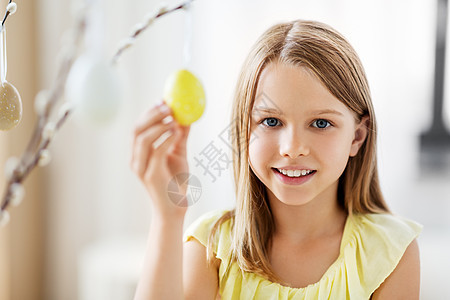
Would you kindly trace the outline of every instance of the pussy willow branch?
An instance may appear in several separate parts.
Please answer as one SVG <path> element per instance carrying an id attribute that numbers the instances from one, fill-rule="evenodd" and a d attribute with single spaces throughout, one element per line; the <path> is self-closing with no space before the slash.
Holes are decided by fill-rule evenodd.
<path id="1" fill-rule="evenodd" d="M 152 25 L 155 20 L 163 16 L 171 13 L 178 10 L 188 8 L 189 6 L 194 0 L 189 0 L 171 9 L 167 10 L 163 8 L 161 9 L 152 16 L 150 16 L 142 23 L 137 24 L 137 26 L 130 36 L 129 36 L 127 41 L 120 46 L 114 55 L 112 59 L 112 63 L 115 64 L 122 53 L 132 45 L 137 37 L 149 27 Z"/>
<path id="2" fill-rule="evenodd" d="M 40 114 L 32 136 L 29 141 L 27 148 L 22 156 L 18 165 L 12 172 L 11 178 L 9 178 L 0 208 L 0 212 L 6 210 L 11 201 L 13 194 L 12 186 L 15 184 L 21 184 L 33 169 L 38 165 L 43 151 L 47 150 L 53 136 L 47 137 L 43 137 L 43 131 L 48 123 L 51 112 L 58 101 L 63 96 L 65 83 L 73 63 L 76 58 L 75 51 L 71 55 L 67 55 L 61 63 L 55 83 L 49 92 L 48 101 L 42 114 Z M 164 9 L 160 9 L 157 13 L 146 20 L 145 24 L 142 24 L 136 28 L 129 38 L 134 40 L 153 23 L 154 20 L 178 10 L 186 8 L 195 0 L 189 0 L 169 10 Z M 77 48 L 80 44 L 86 28 L 86 17 L 81 17 L 77 20 L 75 37 L 70 48 Z M 61 114 L 55 125 L 55 133 L 61 127 L 73 110 L 69 108 Z M 126 43 L 119 48 L 113 57 L 112 62 L 114 64 L 126 49 L 130 47 L 133 43 Z M 10 13 L 7 11 L 2 23 L 3 24 Z"/>
<path id="3" fill-rule="evenodd" d="M 6 20 L 10 14 L 10 11 L 8 10 L 6 10 L 4 17 L 2 21 L 1 26 L 5 26 L 4 25 L 6 21 Z M 13 0 L 9 0 L 8 4 L 10 4 L 12 1 Z"/>
<path id="4" fill-rule="evenodd" d="M 52 139 L 53 135 L 47 136 L 43 136 L 44 127 L 48 124 L 50 115 L 57 102 L 62 98 L 64 91 L 64 86 L 73 63 L 77 56 L 76 51 L 72 51 L 65 54 L 59 66 L 57 76 L 55 81 L 49 92 L 45 108 L 38 118 L 35 128 L 28 145 L 17 167 L 13 170 L 12 174 L 7 183 L 3 198 L 2 197 L 1 211 L 6 210 L 10 202 L 13 195 L 12 186 L 17 183 L 21 184 L 29 174 L 38 164 L 42 154 L 48 147 Z M 76 21 L 74 28 L 74 32 L 73 39 L 66 49 L 77 49 L 83 38 L 86 25 L 86 21 L 85 16 L 80 15 Z M 68 109 L 59 115 L 55 123 L 55 132 L 59 130 L 70 114 L 72 110 Z"/>
<path id="5" fill-rule="evenodd" d="M 38 164 L 42 154 L 48 147 L 51 141 L 51 138 L 47 138 L 42 141 L 41 146 L 39 146 L 31 160 L 28 161 L 21 173 L 19 170 L 14 170 L 13 175 L 7 183 L 1 206 L 1 211 L 6 210 L 13 196 L 12 186 L 17 183 L 21 184 L 23 181 L 29 174 Z M 67 119 L 71 112 L 68 109 L 56 122 L 55 130 L 59 130 L 60 128 Z M 19 166 L 23 166 L 24 156 L 23 156 Z"/>

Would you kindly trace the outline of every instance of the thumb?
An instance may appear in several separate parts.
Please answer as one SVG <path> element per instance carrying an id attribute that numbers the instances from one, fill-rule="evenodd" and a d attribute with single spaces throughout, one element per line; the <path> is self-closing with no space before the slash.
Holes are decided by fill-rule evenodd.
<path id="1" fill-rule="evenodd" d="M 191 125 L 187 126 L 176 125 L 174 135 L 175 135 L 175 139 L 173 144 L 175 148 L 174 147 L 174 152 L 179 152 L 186 149 L 187 140 L 189 135 L 190 130 L 190 126 Z"/>

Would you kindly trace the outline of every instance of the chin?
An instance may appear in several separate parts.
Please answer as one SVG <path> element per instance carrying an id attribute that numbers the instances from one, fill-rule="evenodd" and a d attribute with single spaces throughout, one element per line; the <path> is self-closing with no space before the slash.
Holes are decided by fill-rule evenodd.
<path id="1" fill-rule="evenodd" d="M 307 204 L 311 201 L 308 199 L 309 200 L 302 199 L 298 199 L 298 198 L 296 199 L 290 199 L 286 201 L 282 200 L 278 200 L 281 202 L 286 205 L 291 206 L 302 206 Z"/>
<path id="2" fill-rule="evenodd" d="M 304 195 L 303 194 L 297 191 L 291 191 L 293 192 L 285 193 L 287 192 L 279 193 L 273 193 L 273 200 L 278 201 L 286 205 L 293 206 L 300 206 L 304 205 L 308 203 L 312 200 L 310 196 Z"/>

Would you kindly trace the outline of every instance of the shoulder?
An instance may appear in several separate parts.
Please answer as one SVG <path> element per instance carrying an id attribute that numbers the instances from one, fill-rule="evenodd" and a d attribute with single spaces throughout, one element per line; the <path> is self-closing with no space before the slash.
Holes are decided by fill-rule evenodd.
<path id="1" fill-rule="evenodd" d="M 402 246 L 405 248 L 419 235 L 422 230 L 422 225 L 403 217 L 385 213 L 387 214 L 357 214 L 352 217 L 352 220 L 354 228 L 354 233 L 361 236 L 361 237 L 365 242 L 370 243 L 384 244 L 394 246 Z"/>
<path id="2" fill-rule="evenodd" d="M 412 271 L 418 269 L 418 246 L 415 240 L 422 230 L 422 225 L 403 217 L 390 214 L 356 214 L 351 217 L 350 232 L 348 237 L 348 251 L 359 259 L 355 259 L 356 272 L 358 275 L 359 281 L 368 295 L 372 294 L 388 281 L 400 280 L 403 276 L 408 283 L 411 279 L 402 275 L 405 270 L 413 277 L 418 275 Z M 390 299 L 395 299 L 395 297 L 387 297 Z"/>
<path id="3" fill-rule="evenodd" d="M 395 269 L 373 294 L 373 299 L 412 299 L 410 300 L 419 299 L 420 289 L 420 266 L 419 249 L 417 241 L 415 239 L 408 247 L 404 253 L 400 261 L 397 265 Z"/>
<path id="4" fill-rule="evenodd" d="M 230 210 L 214 210 L 203 214 L 193 221 L 186 229 L 183 235 L 183 241 L 186 242 L 194 238 L 199 242 L 206 247 L 208 243 L 209 236 L 212 230 L 216 224 L 221 218 L 230 213 Z"/>
<path id="5" fill-rule="evenodd" d="M 185 299 L 213 299 L 217 295 L 219 286 L 219 267 L 221 263 L 221 257 L 218 253 L 216 246 L 214 250 L 216 255 L 210 262 L 208 259 L 208 245 L 210 234 L 214 227 L 220 219 L 230 212 L 226 210 L 214 210 L 201 215 L 190 224 L 185 231 L 183 237 L 184 244 L 183 249 L 183 278 Z"/>
<path id="6" fill-rule="evenodd" d="M 380 230 L 399 230 L 404 231 L 420 229 L 423 227 L 419 224 L 407 218 L 397 215 L 386 213 L 370 213 L 368 214 L 355 214 L 354 217 L 360 224 L 365 226 L 378 228 Z"/>

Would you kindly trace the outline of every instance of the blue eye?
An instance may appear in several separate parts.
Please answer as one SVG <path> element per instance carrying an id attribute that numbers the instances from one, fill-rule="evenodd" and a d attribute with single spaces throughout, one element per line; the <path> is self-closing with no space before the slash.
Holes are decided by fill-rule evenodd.
<path id="1" fill-rule="evenodd" d="M 312 125 L 314 125 L 312 126 L 320 129 L 324 129 L 332 125 L 331 124 L 329 121 L 322 119 L 317 119 L 319 120 L 315 120 Z"/>
<path id="2" fill-rule="evenodd" d="M 265 126 L 270 127 L 274 127 L 278 125 L 279 125 L 279 120 L 275 118 L 266 118 L 260 123 L 263 123 Z"/>

